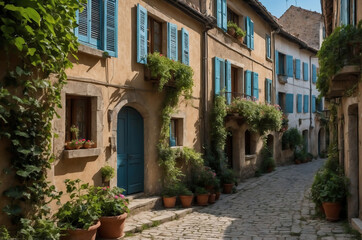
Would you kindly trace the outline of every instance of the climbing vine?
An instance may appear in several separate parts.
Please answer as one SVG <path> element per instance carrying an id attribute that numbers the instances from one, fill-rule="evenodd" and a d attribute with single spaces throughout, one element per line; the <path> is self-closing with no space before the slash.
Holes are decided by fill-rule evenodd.
<path id="1" fill-rule="evenodd" d="M 17 233 L 20 238 L 24 238 L 32 231 L 32 236 L 38 236 L 35 229 L 39 228 L 48 229 L 49 234 L 53 234 L 49 229 L 52 222 L 43 218 L 51 212 L 47 204 L 54 200 L 59 200 L 61 193 L 57 193 L 54 186 L 50 186 L 47 181 L 47 171 L 50 167 L 53 157 L 51 152 L 52 126 L 51 121 L 56 114 L 55 107 L 61 107 L 61 90 L 66 81 L 66 69 L 73 66 L 68 57 L 72 55 L 77 59 L 75 54 L 78 46 L 77 39 L 73 32 L 76 25 L 76 11 L 80 9 L 83 1 L 73 0 L 59 0 L 55 1 L 39 0 L 18 1 L 14 0 L 0 0 L 0 35 L 0 45 L 7 62 L 5 77 L 0 80 L 0 139 L 7 144 L 11 155 L 9 171 L 13 173 L 15 177 L 13 186 L 9 187 L 3 194 L 10 200 L 3 210 L 16 224 L 21 220 L 23 229 Z"/>

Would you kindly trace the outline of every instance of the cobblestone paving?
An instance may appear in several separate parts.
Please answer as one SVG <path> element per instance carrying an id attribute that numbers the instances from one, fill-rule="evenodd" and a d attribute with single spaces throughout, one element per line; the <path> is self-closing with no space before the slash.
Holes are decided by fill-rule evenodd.
<path id="1" fill-rule="evenodd" d="M 301 239 L 311 240 L 315 239 L 326 240 L 353 239 L 353 235 L 345 234 L 342 222 L 331 223 L 324 220 L 314 218 L 314 206 L 308 198 L 311 184 L 315 173 L 323 164 L 323 160 L 317 160 L 305 164 L 280 167 L 272 173 L 264 175 L 259 178 L 252 178 L 240 184 L 236 194 L 225 196 L 215 204 L 192 213 L 179 220 L 172 221 L 144 231 L 125 239 L 248 239 L 252 240 Z"/>

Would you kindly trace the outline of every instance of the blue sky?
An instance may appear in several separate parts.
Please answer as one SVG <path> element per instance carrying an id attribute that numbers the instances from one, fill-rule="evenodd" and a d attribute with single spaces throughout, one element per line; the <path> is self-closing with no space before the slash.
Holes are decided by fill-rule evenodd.
<path id="1" fill-rule="evenodd" d="M 321 13 L 321 7 L 320 0 L 259 0 L 268 10 L 270 12 L 275 16 L 279 18 L 288 8 L 292 5 L 303 8 L 308 10 L 315 11 Z"/>

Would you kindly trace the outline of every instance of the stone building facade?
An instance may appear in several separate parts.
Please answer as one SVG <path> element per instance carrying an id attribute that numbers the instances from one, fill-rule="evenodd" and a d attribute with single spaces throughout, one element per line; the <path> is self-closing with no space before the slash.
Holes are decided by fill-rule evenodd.
<path id="1" fill-rule="evenodd" d="M 347 202 L 348 208 L 348 219 L 352 222 L 352 226 L 362 232 L 362 173 L 361 169 L 362 163 L 362 133 L 361 129 L 362 123 L 362 119 L 361 115 L 362 111 L 361 96 L 362 89 L 361 60 L 362 56 L 360 54 L 360 63 L 349 64 L 345 64 L 343 68 L 335 74 L 330 83 L 328 92 L 326 97 L 332 102 L 337 105 L 337 112 L 338 130 L 337 135 L 338 141 L 339 159 L 341 164 L 344 168 L 345 174 L 350 180 L 350 195 Z M 362 19 L 362 5 L 360 1 L 354 0 L 349 1 L 325 0 L 321 0 L 322 9 L 327 37 L 338 27 L 344 25 L 357 25 Z M 355 92 L 345 96 L 345 92 L 355 86 Z M 348 43 L 346 42 L 343 47 L 347 47 Z M 351 54 L 350 58 L 354 57 Z"/>

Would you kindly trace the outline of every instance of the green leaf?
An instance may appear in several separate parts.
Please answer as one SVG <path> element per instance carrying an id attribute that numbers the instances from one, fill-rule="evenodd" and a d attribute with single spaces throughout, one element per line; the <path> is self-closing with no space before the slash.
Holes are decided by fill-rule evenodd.
<path id="1" fill-rule="evenodd" d="M 6 205 L 3 209 L 3 210 L 7 215 L 12 216 L 16 215 L 20 215 L 22 211 L 21 207 L 18 205 Z"/>
<path id="2" fill-rule="evenodd" d="M 28 7 L 23 11 L 28 15 L 29 19 L 30 18 L 34 21 L 39 25 L 40 25 L 40 20 L 41 18 L 39 14 L 35 9 Z"/>
<path id="3" fill-rule="evenodd" d="M 5 191 L 4 192 L 3 194 L 7 197 L 15 199 L 19 199 L 23 197 L 25 193 L 25 187 L 21 186 L 15 186 L 10 188 Z"/>
<path id="4" fill-rule="evenodd" d="M 35 35 L 33 28 L 32 28 L 28 25 L 26 25 L 25 28 L 28 32 L 30 35 Z"/>
<path id="5" fill-rule="evenodd" d="M 22 12 L 20 11 L 24 8 L 20 7 L 16 7 L 16 6 L 12 4 L 8 4 L 6 5 L 5 5 L 4 9 L 6 9 L 11 11 L 15 11 Z"/>
<path id="6" fill-rule="evenodd" d="M 13 34 L 15 30 L 13 29 L 15 28 L 6 25 L 2 25 L 4 26 L 1 26 L 1 29 L 4 34 L 9 35 Z"/>
<path id="7" fill-rule="evenodd" d="M 22 131 L 17 130 L 13 132 L 16 134 L 14 135 L 21 136 L 27 138 L 29 138 L 29 136 L 26 132 L 22 132 Z"/>
<path id="8" fill-rule="evenodd" d="M 36 49 L 34 48 L 30 48 L 29 47 L 28 52 L 27 54 L 31 56 L 33 56 L 36 51 Z"/>
<path id="9" fill-rule="evenodd" d="M 21 37 L 17 37 L 16 39 L 15 37 L 15 44 L 19 51 L 22 51 L 23 49 L 23 44 L 25 44 L 25 40 Z"/>

